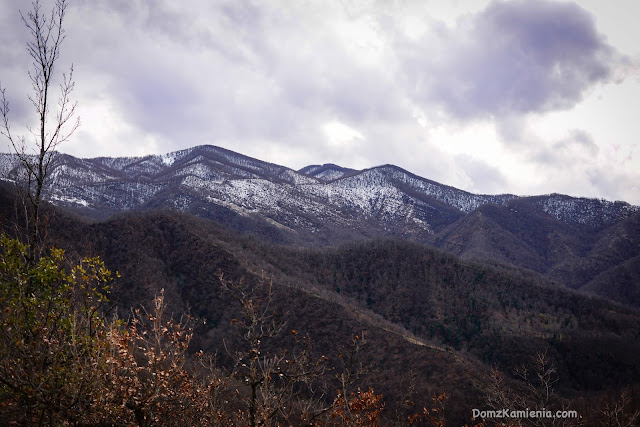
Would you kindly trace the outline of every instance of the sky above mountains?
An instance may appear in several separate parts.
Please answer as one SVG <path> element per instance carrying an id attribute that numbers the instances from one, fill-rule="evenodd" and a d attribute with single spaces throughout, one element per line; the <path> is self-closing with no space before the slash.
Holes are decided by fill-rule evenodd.
<path id="1" fill-rule="evenodd" d="M 476 193 L 513 193 L 523 195 L 555 192 L 640 203 L 640 30 L 636 23 L 640 5 L 636 0 L 598 1 L 401 1 L 321 0 L 279 1 L 220 0 L 212 1 L 72 0 L 65 23 L 67 35 L 57 69 L 60 76 L 73 63 L 81 127 L 60 150 L 81 157 L 159 154 L 201 144 L 212 144 L 296 169 L 310 164 L 330 162 L 357 169 L 392 163 L 428 178 Z M 14 130 L 33 123 L 34 114 L 26 96 L 31 87 L 27 74 L 31 62 L 25 49 L 29 35 L 17 11 L 28 12 L 29 1 L 7 0 L 0 3 L 0 82 L 9 99 Z M 51 1 L 42 1 L 43 10 L 50 9 Z M 9 149 L 3 140 L 0 149 Z"/>

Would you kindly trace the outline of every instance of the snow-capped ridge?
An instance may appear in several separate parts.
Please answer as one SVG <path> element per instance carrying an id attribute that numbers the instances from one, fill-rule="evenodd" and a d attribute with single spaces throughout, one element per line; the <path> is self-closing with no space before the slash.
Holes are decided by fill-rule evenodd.
<path id="1" fill-rule="evenodd" d="M 578 198 L 556 193 L 542 196 L 535 196 L 531 198 L 544 212 L 564 222 L 579 225 L 586 225 L 597 228 L 615 223 L 621 218 L 640 212 L 640 206 L 635 206 L 623 201 L 610 201 L 600 198 L 588 198 L 582 197 Z"/>
<path id="2" fill-rule="evenodd" d="M 119 211 L 163 205 L 187 211 L 196 206 L 216 206 L 246 215 L 251 214 L 292 229 L 318 233 L 325 228 L 351 230 L 409 235 L 433 234 L 467 214 L 486 204 L 504 205 L 513 200 L 530 200 L 531 207 L 567 223 L 594 228 L 602 227 L 638 212 L 640 208 L 626 203 L 552 195 L 525 198 L 509 194 L 495 195 L 474 194 L 421 177 L 394 165 L 386 164 L 362 170 L 355 170 L 333 164 L 311 165 L 297 171 L 277 164 L 266 162 L 211 145 L 203 145 L 160 155 L 113 158 L 103 157 L 84 159 L 60 153 L 55 156 L 51 171 L 47 197 L 52 203 L 61 205 L 70 204 L 97 210 Z M 17 179 L 15 156 L 0 153 L 0 171 L 5 179 Z"/>

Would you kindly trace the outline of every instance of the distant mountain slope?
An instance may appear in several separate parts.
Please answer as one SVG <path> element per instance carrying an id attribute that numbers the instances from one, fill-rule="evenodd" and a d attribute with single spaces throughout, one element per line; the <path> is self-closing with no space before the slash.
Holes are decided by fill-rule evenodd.
<path id="1" fill-rule="evenodd" d="M 355 169 L 344 168 L 334 164 L 325 164 L 321 165 L 312 165 L 302 168 L 298 172 L 304 175 L 311 176 L 320 180 L 326 182 L 341 178 L 345 176 L 357 173 L 359 171 L 353 170 Z"/>
<path id="2" fill-rule="evenodd" d="M 391 235 L 420 238 L 438 231 L 468 212 L 485 203 L 501 203 L 516 196 L 479 196 L 418 177 L 394 166 L 383 166 L 362 171 L 356 171 L 331 165 L 305 168 L 302 173 L 280 166 L 254 159 L 213 146 L 200 146 L 168 154 L 133 158 L 108 158 L 80 159 L 62 154 L 56 156 L 48 198 L 57 205 L 85 209 L 88 214 L 100 214 L 162 206 L 188 211 L 208 205 L 214 210 L 225 209 L 243 217 L 258 217 L 277 227 L 312 241 L 318 241 L 316 236 L 323 235 L 322 241 L 329 242 L 343 240 L 342 235 L 351 236 L 357 234 L 364 236 Z M 5 176 L 12 177 L 9 156 L 5 155 L 0 159 Z"/>
<path id="3" fill-rule="evenodd" d="M 101 212 L 115 212 L 132 209 L 144 209 L 155 206 L 168 206 L 188 212 L 192 206 L 217 205 L 216 209 L 224 208 L 243 216 L 255 216 L 309 237 L 324 231 L 330 225 L 338 238 L 338 229 L 359 230 L 365 235 L 386 235 L 423 236 L 438 232 L 467 214 L 486 204 L 502 205 L 519 197 L 512 195 L 477 195 L 422 178 L 395 166 L 387 165 L 359 171 L 330 164 L 309 166 L 298 171 L 252 158 L 215 146 L 199 146 L 163 155 L 139 157 L 79 159 L 65 154 L 57 154 L 51 176 L 51 185 L 48 198 L 58 205 L 73 206 Z M 598 229 L 615 223 L 639 209 L 625 203 L 591 199 L 579 199 L 558 195 L 531 197 L 530 209 L 548 213 L 564 223 L 582 225 Z M 1 154 L 0 159 L 0 174 L 10 179 L 16 177 L 11 155 Z"/>
<path id="4" fill-rule="evenodd" d="M 222 148 L 205 145 L 166 154 L 141 157 L 80 159 L 64 154 L 57 155 L 53 166 L 47 200 L 83 215 L 104 219 L 115 213 L 127 211 L 170 208 L 214 220 L 232 229 L 259 234 L 274 242 L 329 245 L 356 239 L 383 237 L 407 238 L 428 243 L 464 258 L 514 265 L 539 272 L 573 288 L 580 288 L 601 277 L 587 288 L 608 296 L 605 272 L 630 279 L 617 285 L 616 299 L 635 302 L 620 295 L 632 295 L 640 286 L 624 264 L 637 255 L 640 239 L 636 217 L 640 214 L 640 208 L 627 203 L 572 197 L 556 194 L 528 197 L 509 195 L 477 195 L 429 180 L 392 165 L 385 165 L 359 171 L 331 164 L 309 166 L 298 171 L 242 155 Z M 0 171 L 5 180 L 16 180 L 17 170 L 13 156 L 1 154 Z"/>
<path id="5" fill-rule="evenodd" d="M 532 198 L 514 199 L 503 206 L 493 205 L 484 205 L 428 239 L 435 246 L 466 259 L 494 263 L 509 264 L 533 270 L 546 275 L 553 280 L 573 288 L 587 290 L 623 303 L 640 307 L 640 282 L 631 261 L 640 255 L 640 213 L 635 213 L 625 205 L 602 201 L 595 206 L 602 210 L 610 209 L 615 211 L 620 207 L 628 209 L 629 214 L 615 212 L 609 216 L 618 215 L 619 221 L 612 223 L 605 217 L 587 215 L 583 216 L 568 215 L 569 222 L 558 220 L 554 212 L 545 213 L 535 207 L 550 199 L 538 197 Z M 569 208 L 587 203 L 589 199 L 571 199 Z"/>

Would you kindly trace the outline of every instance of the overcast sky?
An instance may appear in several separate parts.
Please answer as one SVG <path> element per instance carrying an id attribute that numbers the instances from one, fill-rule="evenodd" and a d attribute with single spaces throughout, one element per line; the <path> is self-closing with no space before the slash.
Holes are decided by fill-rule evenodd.
<path id="1" fill-rule="evenodd" d="M 212 144 L 296 169 L 312 164 L 330 162 L 357 169 L 392 163 L 427 178 L 473 192 L 529 195 L 555 192 L 640 203 L 640 3 L 636 0 L 543 1 L 313 0 L 196 0 L 181 2 L 169 0 L 72 0 L 65 22 L 67 35 L 56 71 L 61 74 L 73 63 L 81 128 L 59 150 L 80 157 L 159 154 L 202 144 Z M 11 104 L 10 118 L 16 131 L 35 117 L 28 100 L 30 60 L 25 49 L 29 35 L 17 11 L 28 12 L 30 2 L 23 0 L 0 1 L 0 82 Z M 0 150 L 8 151 L 6 141 L 1 141 Z M 42 0 L 45 9 L 53 2 Z"/>

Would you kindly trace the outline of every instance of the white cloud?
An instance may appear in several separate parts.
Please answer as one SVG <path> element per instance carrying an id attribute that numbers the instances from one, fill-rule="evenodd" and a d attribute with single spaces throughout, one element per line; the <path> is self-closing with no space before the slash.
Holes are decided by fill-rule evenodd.
<path id="1" fill-rule="evenodd" d="M 358 140 L 364 140 L 362 133 L 339 121 L 330 121 L 323 126 L 323 130 L 327 138 L 329 145 L 334 146 L 348 146 L 350 147 L 357 144 Z"/>

